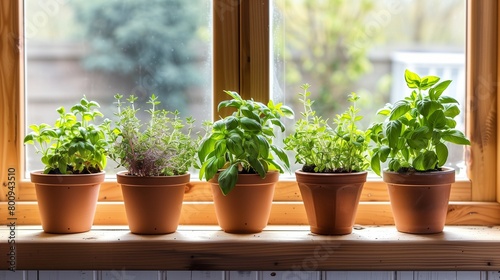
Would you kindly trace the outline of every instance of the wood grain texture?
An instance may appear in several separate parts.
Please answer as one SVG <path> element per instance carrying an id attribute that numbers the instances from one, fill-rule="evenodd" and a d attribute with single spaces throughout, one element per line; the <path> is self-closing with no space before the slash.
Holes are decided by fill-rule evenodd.
<path id="1" fill-rule="evenodd" d="M 240 4 L 238 0 L 213 0 L 213 59 L 213 95 L 214 99 L 213 104 L 214 120 L 218 120 L 219 116 L 224 116 L 229 114 L 229 110 L 222 110 L 219 115 L 217 111 L 217 107 L 220 102 L 229 98 L 222 90 L 240 91 L 240 65 L 239 26 L 240 22 L 239 7 Z"/>
<path id="2" fill-rule="evenodd" d="M 500 46 L 500 35 L 498 35 L 498 32 L 500 32 L 500 20 L 498 20 L 498 15 L 500 15 L 500 5 L 497 4 L 497 47 L 499 46 Z M 497 91 L 497 96 L 499 91 L 500 91 L 498 87 L 498 83 L 500 80 L 500 54 L 497 53 L 497 78 L 496 76 L 497 85 L 496 89 Z M 500 204 L 500 176 L 497 175 L 496 186 L 496 199 Z M 496 130 L 497 140 L 500 139 L 500 123 L 498 120 L 498 113 L 497 114 L 497 125 Z M 497 149 L 497 174 L 499 174 L 500 170 L 500 163 L 499 159 L 500 155 L 500 149 Z M 496 106 L 497 108 L 497 112 L 498 112 L 498 108 L 500 108 L 500 98 L 497 98 L 497 102 Z M 498 52 L 498 48 L 497 48 L 497 52 Z"/>
<path id="3" fill-rule="evenodd" d="M 450 225 L 500 225 L 500 204 L 493 202 L 453 202 L 449 206 L 446 224 Z M 391 208 L 389 202 L 362 202 L 358 207 L 355 223 L 362 225 L 389 225 L 394 224 Z M 307 219 L 304 207 L 301 202 L 275 202 L 272 207 L 271 214 L 269 221 L 269 225 L 308 225 Z M 215 214 L 215 210 L 212 202 L 197 203 L 189 202 L 184 202 L 182 209 L 180 223 L 182 225 L 217 225 L 217 220 Z M 94 225 L 127 225 L 127 221 L 124 206 L 122 202 L 102 202 L 98 204 L 94 221 Z M 22 225 L 40 225 L 40 221 L 38 209 L 36 202 L 17 202 L 16 209 L 17 224 Z M 0 205 L 0 213 L 7 213 L 7 204 L 3 201 Z"/>
<path id="4" fill-rule="evenodd" d="M 9 168 L 15 168 L 16 180 L 20 179 L 21 168 L 20 159 L 22 155 L 22 120 L 21 111 L 22 94 L 23 90 L 21 81 L 23 69 L 23 41 L 22 32 L 20 26 L 22 6 L 22 1 L 1 1 L 0 4 L 0 181 L 3 185 L 7 185 L 8 180 L 7 176 Z M 7 188 L 0 187 L 0 198 L 5 199 Z"/>
<path id="5" fill-rule="evenodd" d="M 498 37 L 498 3 L 494 0 L 484 1 L 467 1 L 468 30 L 467 49 L 467 132 L 471 141 L 466 158 L 468 169 L 468 175 L 472 182 L 472 200 L 477 201 L 496 201 L 497 175 L 497 112 L 497 95 L 498 85 L 497 81 Z"/>
<path id="6" fill-rule="evenodd" d="M 293 179 L 283 179 L 277 183 L 274 199 L 276 201 L 303 201 L 296 181 Z M 188 184 L 186 188 L 184 200 L 192 202 L 199 201 L 212 201 L 212 196 L 211 189 L 208 182 L 204 181 L 198 181 L 195 179 Z M 361 196 L 361 201 L 388 201 L 389 199 L 386 184 L 380 180 L 373 180 L 365 183 Z M 120 186 L 115 179 L 109 179 L 101 185 L 99 197 L 99 201 L 122 201 L 123 199 Z M 471 201 L 471 185 L 469 181 L 457 181 L 452 187 L 450 198 L 453 201 Z M 20 186 L 16 199 L 19 201 L 36 201 L 36 195 L 34 185 L 30 182 L 24 181 Z M 0 197 L 0 201 L 6 201 L 7 197 Z"/>
<path id="7" fill-rule="evenodd" d="M 270 59 L 269 24 L 269 9 L 270 1 L 266 0 L 242 0 L 240 7 L 240 89 L 242 97 L 246 99 L 252 98 L 257 101 L 267 104 L 270 97 L 270 90 L 269 65 Z"/>
<path id="8" fill-rule="evenodd" d="M 403 270 L 436 270 L 447 271 L 500 270 L 500 227 L 446 227 L 443 233 L 430 235 L 411 235 L 397 232 L 394 227 L 365 227 L 354 230 L 352 234 L 341 236 L 321 236 L 310 234 L 307 227 L 276 227 L 269 228 L 258 234 L 228 234 L 214 228 L 200 227 L 183 227 L 173 234 L 165 235 L 135 235 L 125 229 L 111 227 L 96 229 L 86 233 L 66 235 L 58 235 L 43 233 L 40 228 L 17 228 L 17 269 L 50 270 L 113 270 L 265 270 L 294 272 L 299 271 L 326 270 L 368 270 L 372 271 Z M 6 251 L 8 230 L 3 228 L 0 231 L 0 251 Z M 4 253 L 0 257 L 0 269 L 6 269 L 6 257 Z"/>
<path id="9" fill-rule="evenodd" d="M 496 119 L 497 105 L 500 99 L 496 98 L 498 85 L 497 78 L 500 73 L 492 62 L 499 61 L 497 44 L 500 39 L 497 12 L 500 14 L 500 6 L 493 0 L 467 1 L 468 9 L 468 53 L 467 130 L 473 143 L 468 152 L 469 175 L 471 175 L 473 187 L 464 185 L 452 192 L 452 200 L 500 201 L 499 181 L 500 177 L 496 175 L 500 165 L 496 163 L 498 158 L 496 145 L 496 136 L 499 131 Z M 23 158 L 21 141 L 23 134 L 23 101 L 22 75 L 24 44 L 22 40 L 22 1 L 1 1 L 0 6 L 0 126 L 0 181 L 5 182 L 5 172 L 9 166 L 14 165 L 20 175 Z M 239 90 L 240 66 L 240 0 L 214 0 L 214 88 L 215 104 L 225 96 L 219 92 L 223 89 Z M 190 202 L 201 201 L 197 207 L 207 207 L 204 203 L 212 199 L 204 183 L 193 183 L 186 192 L 186 200 Z M 291 182 L 283 182 L 278 187 L 276 201 L 300 201 L 300 194 L 295 184 Z M 362 196 L 364 201 L 387 201 L 387 196 L 384 185 L 366 184 Z M 478 223 L 498 224 L 495 215 L 482 214 L 490 208 L 475 203 L 461 207 L 474 214 L 477 205 L 480 215 L 473 214 L 469 217 L 478 217 Z M 103 213 L 99 221 L 112 224 L 123 223 L 123 212 L 118 204 L 102 208 L 111 212 Z M 108 182 L 103 185 L 100 196 L 100 201 L 121 201 L 121 192 L 115 182 Z M 258 7 L 261 1 L 252 2 L 253 18 L 248 32 L 257 32 L 265 27 L 257 18 L 266 16 L 262 7 Z M 16 198 L 21 203 L 37 200 L 31 183 L 21 182 L 18 186 L 19 193 Z M 388 208 L 372 206 L 376 213 L 384 213 Z M 0 188 L 0 201 L 6 201 L 4 188 Z M 27 212 L 26 220 L 36 219 L 37 209 L 32 216 Z M 293 220 L 292 215 L 283 215 L 284 221 Z M 303 221 L 303 214 L 298 214 L 298 221 Z M 192 212 L 191 216 L 200 216 L 200 213 Z M 387 218 L 387 214 L 382 214 L 383 220 Z M 185 220 L 197 220 L 197 217 L 190 218 Z M 475 224 L 474 218 L 467 221 Z M 211 212 L 202 215 L 212 216 Z M 294 213 L 287 210 L 282 213 Z"/>

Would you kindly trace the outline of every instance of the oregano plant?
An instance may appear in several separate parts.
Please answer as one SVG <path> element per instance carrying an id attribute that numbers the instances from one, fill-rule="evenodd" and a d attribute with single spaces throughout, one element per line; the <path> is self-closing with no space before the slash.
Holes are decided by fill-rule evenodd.
<path id="1" fill-rule="evenodd" d="M 303 92 L 298 94 L 300 101 L 303 106 L 302 118 L 296 121 L 294 133 L 289 135 L 284 141 L 286 150 L 291 150 L 295 152 L 295 156 L 296 162 L 303 165 L 302 171 L 306 172 L 327 173 L 343 173 L 358 172 L 366 170 L 369 166 L 368 152 L 369 132 L 358 129 L 357 123 L 363 118 L 359 113 L 360 109 L 356 107 L 356 101 L 360 98 L 354 93 L 349 94 L 348 101 L 352 103 L 347 110 L 341 114 L 335 116 L 333 120 L 334 127 L 330 126 L 328 120 L 316 115 L 316 111 L 312 109 L 313 102 L 310 98 L 311 93 L 309 90 L 310 85 L 305 84 L 302 86 Z"/>
<path id="2" fill-rule="evenodd" d="M 57 110 L 59 117 L 53 126 L 43 123 L 39 125 L 33 124 L 28 127 L 32 130 L 24 139 L 24 143 L 34 145 L 36 152 L 41 154 L 41 161 L 45 166 L 43 174 L 84 174 L 101 172 L 105 167 L 107 163 L 107 156 L 110 143 L 110 121 L 106 119 L 99 121 L 104 115 L 98 110 L 99 104 L 94 101 L 90 101 L 83 97 L 80 102 L 71 107 L 68 112 L 64 107 L 59 107 Z"/>
<path id="3" fill-rule="evenodd" d="M 448 149 L 445 143 L 452 143 L 460 145 L 470 145 L 470 142 L 462 132 L 456 129 L 456 118 L 460 113 L 457 100 L 449 96 L 443 94 L 452 81 L 448 80 L 442 81 L 436 76 L 428 76 L 422 77 L 406 69 L 405 80 L 408 88 L 412 90 L 410 95 L 392 104 L 388 104 L 377 112 L 387 118 L 382 122 L 375 123 L 369 128 L 372 132 L 371 139 L 375 144 L 371 161 L 371 168 L 376 174 L 381 175 L 381 163 L 388 162 L 388 170 L 400 172 L 425 171 L 439 170 L 446 163 L 448 156 Z"/>
<path id="4" fill-rule="evenodd" d="M 285 126 L 281 120 L 281 117 L 293 118 L 292 109 L 280 103 L 276 104 L 271 100 L 266 104 L 252 100 L 245 100 L 235 91 L 225 91 L 232 99 L 222 101 L 218 105 L 218 110 L 228 107 L 235 110 L 233 114 L 212 123 L 205 123 L 206 134 L 201 143 L 197 154 L 201 164 L 199 175 L 200 179 L 210 180 L 219 172 L 218 180 L 222 193 L 226 195 L 233 189 L 240 173 L 257 174 L 264 179 L 268 170 L 277 170 L 282 173 L 289 168 L 289 160 L 284 150 L 272 143 L 275 136 L 275 127 L 285 132 Z"/>

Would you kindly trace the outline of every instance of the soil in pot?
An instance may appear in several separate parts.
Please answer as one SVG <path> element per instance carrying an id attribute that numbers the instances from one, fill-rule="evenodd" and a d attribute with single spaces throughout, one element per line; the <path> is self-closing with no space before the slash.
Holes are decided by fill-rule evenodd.
<path id="1" fill-rule="evenodd" d="M 398 231 L 407 233 L 424 234 L 439 233 L 443 231 L 447 214 L 451 185 L 455 180 L 455 170 L 445 167 L 443 171 L 401 173 L 384 171 L 383 176 L 384 181 L 387 183 L 395 225 Z"/>
<path id="2" fill-rule="evenodd" d="M 127 218 L 130 229 L 132 233 L 141 234 L 165 234 L 175 232 L 178 226 L 181 212 L 185 188 L 190 179 L 190 174 L 175 176 L 165 176 L 141 177 L 126 175 L 126 171 L 117 173 L 117 181 L 121 185 Z"/>
<path id="3" fill-rule="evenodd" d="M 225 232 L 234 233 L 257 233 L 262 231 L 267 225 L 271 210 L 274 193 L 275 185 L 279 178 L 279 172 L 267 172 L 266 178 L 262 179 L 258 174 L 239 174 L 237 183 L 234 189 L 226 196 L 223 195 L 217 182 L 217 176 L 210 180 L 213 196 L 216 214 L 219 225 Z"/>
<path id="4" fill-rule="evenodd" d="M 297 180 L 312 233 L 327 235 L 339 235 L 351 233 L 354 224 L 362 189 L 367 177 L 367 172 L 349 173 L 316 173 L 304 172 L 299 170 L 295 172 Z"/>
<path id="5" fill-rule="evenodd" d="M 104 180 L 105 176 L 104 172 L 92 174 L 70 174 L 66 175 L 54 174 L 44 174 L 40 171 L 31 172 L 31 180 L 35 185 L 39 211 L 43 230 L 49 233 L 72 233 L 85 232 L 91 229 L 93 222 L 97 203 L 100 185 Z"/>

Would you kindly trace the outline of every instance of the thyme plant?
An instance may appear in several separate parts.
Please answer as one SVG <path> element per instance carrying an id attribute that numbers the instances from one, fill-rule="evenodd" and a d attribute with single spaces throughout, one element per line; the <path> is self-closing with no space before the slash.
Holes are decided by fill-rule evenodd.
<path id="1" fill-rule="evenodd" d="M 127 98 L 127 102 L 122 102 L 123 94 L 115 95 L 117 110 L 116 115 L 118 119 L 112 133 L 114 141 L 110 157 L 121 166 L 125 167 L 132 176 L 169 176 L 186 174 L 194 161 L 197 149 L 198 140 L 192 136 L 194 121 L 193 117 L 187 117 L 184 121 L 180 117 L 178 111 L 171 112 L 166 110 L 159 109 L 160 102 L 157 97 L 153 94 L 147 103 L 152 107 L 146 111 L 150 117 L 149 121 L 143 123 L 137 116 L 140 109 L 135 108 L 136 96 L 132 95 Z"/>

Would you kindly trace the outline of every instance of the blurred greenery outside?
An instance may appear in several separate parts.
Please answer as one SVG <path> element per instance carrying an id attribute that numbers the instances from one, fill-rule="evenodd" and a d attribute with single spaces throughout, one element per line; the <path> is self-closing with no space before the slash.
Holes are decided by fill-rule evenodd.
<path id="1" fill-rule="evenodd" d="M 463 101 L 465 94 L 465 0 L 446 0 L 442 1 L 420 0 L 274 0 L 272 15 L 273 21 L 273 67 L 275 71 L 273 77 L 273 92 L 278 99 L 293 107 L 298 118 L 302 109 L 299 105 L 298 94 L 303 83 L 311 84 L 311 98 L 316 101 L 313 106 L 319 116 L 333 120 L 336 114 L 343 112 L 347 105 L 347 96 L 352 92 L 356 92 L 361 98 L 356 106 L 361 109 L 360 114 L 364 116 L 360 127 L 366 128 L 371 122 L 381 120 L 375 113 L 386 104 L 409 94 L 404 79 L 404 66 L 410 67 L 422 76 L 429 75 L 437 75 L 445 79 L 455 79 L 447 92 Z M 450 148 L 450 165 L 458 170 L 463 171 L 463 147 L 455 146 Z M 287 123 L 288 127 L 294 126 L 292 121 Z M 292 170 L 300 168 L 298 164 Z"/>
<path id="2" fill-rule="evenodd" d="M 112 118 L 114 93 L 134 94 L 140 97 L 140 106 L 145 109 L 147 98 L 153 93 L 159 96 L 165 108 L 171 110 L 179 109 L 184 116 L 195 116 L 200 127 L 203 120 L 211 119 L 212 72 L 211 57 L 211 2 L 206 0 L 187 1 L 179 0 L 153 0 L 146 2 L 131 0 L 78 0 L 68 1 L 46 0 L 26 0 L 27 72 L 27 123 L 53 122 L 56 108 L 62 105 L 71 106 L 83 95 L 99 101 L 106 116 Z M 391 87 L 395 79 L 403 79 L 403 75 L 393 78 L 391 71 L 391 57 L 394 52 L 402 51 L 444 53 L 465 53 L 465 0 L 273 0 L 272 15 L 273 85 L 272 90 L 274 98 L 293 107 L 299 118 L 298 95 L 301 83 L 309 83 L 316 102 L 314 106 L 318 114 L 330 119 L 343 110 L 347 102 L 347 95 L 353 91 L 362 97 L 358 105 L 365 118 L 364 127 L 374 120 L 376 110 L 390 101 Z M 63 53 L 69 53 L 72 60 L 69 67 Z M 81 73 L 79 77 L 66 77 L 70 72 Z M 27 170 L 39 168 L 29 162 Z M 108 168 L 112 169 L 116 165 L 109 161 Z"/>

